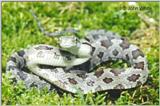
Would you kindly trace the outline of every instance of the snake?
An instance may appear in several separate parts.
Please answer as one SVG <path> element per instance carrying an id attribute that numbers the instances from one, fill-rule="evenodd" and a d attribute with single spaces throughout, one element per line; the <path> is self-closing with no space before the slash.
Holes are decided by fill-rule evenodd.
<path id="1" fill-rule="evenodd" d="M 122 37 L 118 34 L 110 31 L 102 30 L 94 30 L 88 31 L 84 38 L 80 39 L 75 36 L 63 36 L 59 37 L 59 47 L 45 44 L 38 44 L 18 51 L 12 54 L 8 60 L 6 67 L 7 73 L 10 72 L 12 73 L 12 78 L 16 79 L 16 81 L 23 80 L 25 84 L 28 88 L 35 86 L 38 88 L 48 87 L 48 89 L 52 89 L 52 84 L 62 90 L 73 93 L 77 93 L 80 92 L 84 94 L 90 93 L 95 93 L 101 91 L 112 90 L 121 89 L 119 90 L 134 88 L 138 86 L 143 85 L 147 80 L 149 72 L 148 65 L 146 57 L 142 51 L 135 45 L 128 42 L 128 40 Z M 110 61 L 116 61 L 118 60 L 123 60 L 127 62 L 130 66 L 123 68 L 110 68 L 102 67 L 95 69 L 98 65 L 98 68 L 102 63 L 106 64 Z"/>

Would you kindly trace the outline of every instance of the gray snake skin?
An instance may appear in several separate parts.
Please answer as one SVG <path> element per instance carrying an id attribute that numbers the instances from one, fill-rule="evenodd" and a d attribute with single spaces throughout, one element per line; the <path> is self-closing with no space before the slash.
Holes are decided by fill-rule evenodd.
<path id="1" fill-rule="evenodd" d="M 82 93 L 86 94 L 90 92 L 94 93 L 100 91 L 115 89 L 127 89 L 136 87 L 141 85 L 145 83 L 147 79 L 149 71 L 148 70 L 148 66 L 146 58 L 139 48 L 135 45 L 128 43 L 128 41 L 117 34 L 109 31 L 101 30 L 93 30 L 88 32 L 85 38 L 81 41 L 80 46 L 88 47 L 88 49 L 83 50 L 83 47 L 79 50 L 82 50 L 78 55 L 69 52 L 49 45 L 42 44 L 36 45 L 26 49 L 21 50 L 17 52 L 12 55 L 7 63 L 7 72 L 11 72 L 13 77 L 18 81 L 23 80 L 27 88 L 34 86 L 38 88 L 42 88 L 47 86 L 50 90 L 53 84 L 59 88 L 72 93 L 82 92 Z M 116 69 L 112 68 L 105 68 L 101 67 L 94 71 L 93 70 L 96 66 L 108 61 L 114 61 L 120 59 L 126 61 L 131 65 L 127 68 Z M 87 52 L 88 57 L 83 56 L 83 52 Z M 56 59 L 60 59 L 56 61 Z M 81 57 L 78 56 L 81 55 Z"/>

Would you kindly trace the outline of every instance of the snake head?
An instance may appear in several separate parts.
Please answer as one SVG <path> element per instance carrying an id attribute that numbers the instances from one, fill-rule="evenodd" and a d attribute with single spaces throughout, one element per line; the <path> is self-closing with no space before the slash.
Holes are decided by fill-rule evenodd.
<path id="1" fill-rule="evenodd" d="M 77 47 L 78 47 L 79 42 L 78 41 L 77 37 L 73 36 L 61 36 L 59 39 L 59 44 L 61 48 L 66 49 L 71 49 Z"/>

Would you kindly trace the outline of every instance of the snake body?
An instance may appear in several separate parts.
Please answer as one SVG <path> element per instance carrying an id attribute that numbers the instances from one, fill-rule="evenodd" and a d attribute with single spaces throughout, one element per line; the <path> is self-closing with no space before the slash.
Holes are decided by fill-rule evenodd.
<path id="1" fill-rule="evenodd" d="M 39 88 L 46 86 L 50 88 L 52 84 L 66 91 L 74 93 L 81 92 L 85 94 L 90 92 L 94 93 L 100 91 L 115 89 L 127 89 L 136 87 L 141 85 L 145 83 L 147 79 L 149 71 L 148 70 L 148 66 L 146 58 L 140 49 L 135 45 L 131 44 L 125 39 L 121 37 L 117 34 L 109 31 L 101 30 L 91 30 L 86 36 L 81 43 L 83 47 L 78 55 L 60 49 L 49 45 L 41 44 L 33 46 L 15 53 L 11 56 L 7 64 L 7 72 L 11 71 L 13 76 L 18 80 L 23 80 L 28 88 L 35 85 Z M 108 61 L 112 61 L 120 59 L 127 61 L 131 66 L 127 68 L 116 69 L 112 68 L 99 68 L 95 71 L 91 72 L 96 66 Z M 82 54 L 86 51 L 89 56 L 85 56 L 77 57 Z M 86 47 L 88 49 L 82 49 Z M 67 69 L 66 67 L 71 67 Z"/>

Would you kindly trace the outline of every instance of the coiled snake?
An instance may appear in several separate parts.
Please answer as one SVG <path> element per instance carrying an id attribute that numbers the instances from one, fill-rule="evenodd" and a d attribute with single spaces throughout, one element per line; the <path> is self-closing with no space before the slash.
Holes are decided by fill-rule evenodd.
<path id="1" fill-rule="evenodd" d="M 93 30 L 89 31 L 85 38 L 85 39 L 80 40 L 73 36 L 63 36 L 59 38 L 60 48 L 48 45 L 42 44 L 37 45 L 21 50 L 17 52 L 12 55 L 7 63 L 7 72 L 10 71 L 14 77 L 18 80 L 24 80 L 26 87 L 37 86 L 39 89 L 47 85 L 50 89 L 52 84 L 60 88 L 69 92 L 76 93 L 80 91 L 85 94 L 90 92 L 94 93 L 95 92 L 114 89 L 127 89 L 135 87 L 145 83 L 147 79 L 149 71 L 148 72 L 148 67 L 146 58 L 139 48 L 135 45 L 127 43 L 128 41 L 116 34 L 109 31 L 101 30 Z M 112 60 L 117 60 L 120 59 L 127 61 L 131 66 L 127 68 L 116 69 L 110 68 L 99 68 L 95 71 L 90 72 L 98 65 L 105 62 Z"/>

